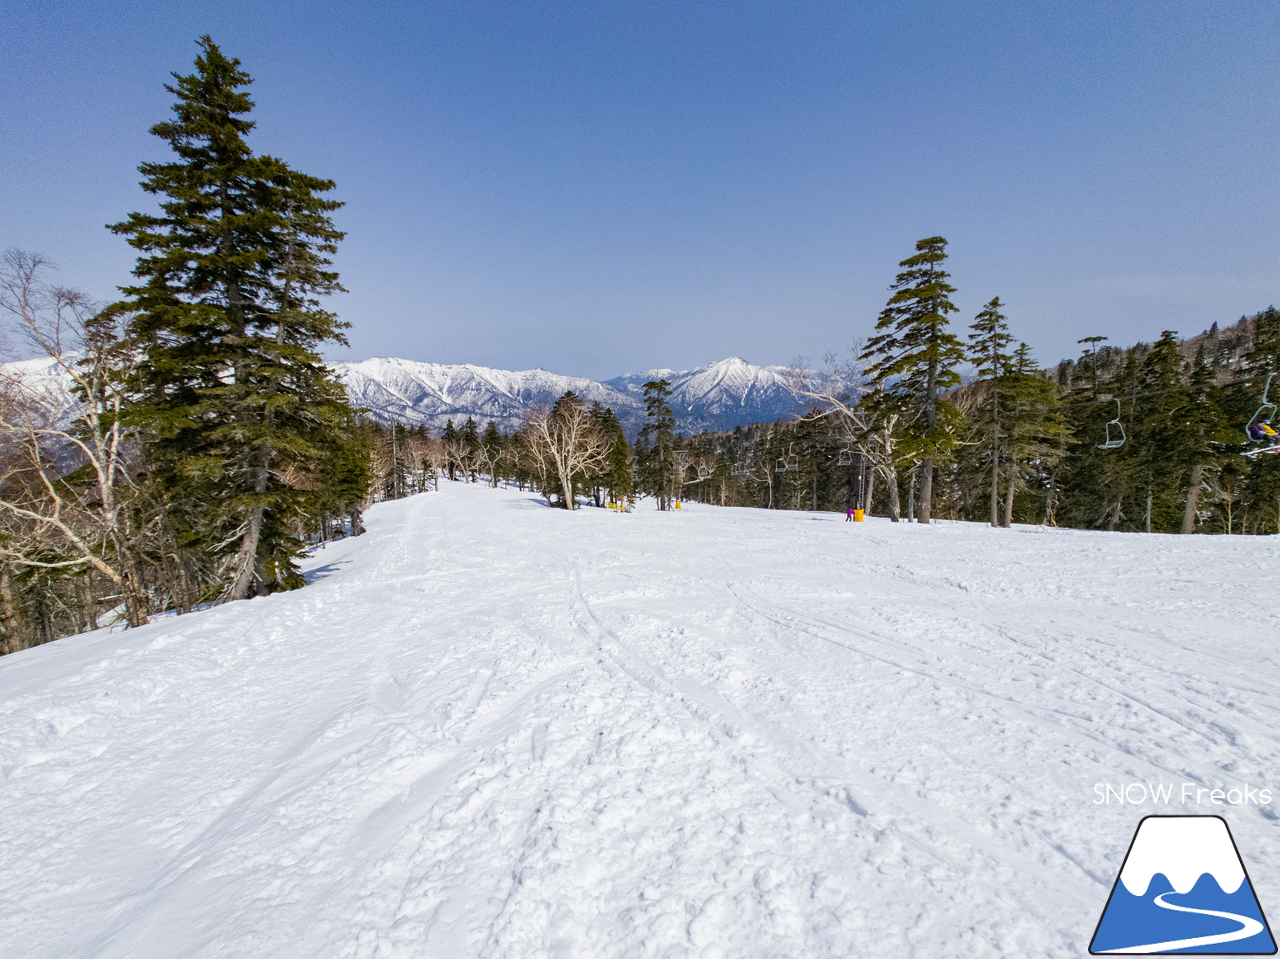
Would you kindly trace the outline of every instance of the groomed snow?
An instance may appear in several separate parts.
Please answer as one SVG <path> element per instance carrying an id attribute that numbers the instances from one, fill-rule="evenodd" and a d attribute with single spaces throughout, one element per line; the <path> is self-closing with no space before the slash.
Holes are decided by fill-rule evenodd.
<path id="1" fill-rule="evenodd" d="M 369 534 L 315 554 L 308 589 L 165 620 L 128 632 L 86 634 L 0 660 L 0 954 L 28 959 L 87 957 L 922 957 L 1083 956 L 1138 820 L 1147 813 L 1216 813 L 1227 817 L 1264 910 L 1280 915 L 1280 833 L 1272 806 L 1177 805 L 1097 803 L 1096 782 L 1279 788 L 1278 545 L 1276 538 L 1150 536 L 940 524 L 845 523 L 839 515 L 696 507 L 676 513 L 549 510 L 530 494 L 445 483 L 443 491 L 372 508 Z"/>

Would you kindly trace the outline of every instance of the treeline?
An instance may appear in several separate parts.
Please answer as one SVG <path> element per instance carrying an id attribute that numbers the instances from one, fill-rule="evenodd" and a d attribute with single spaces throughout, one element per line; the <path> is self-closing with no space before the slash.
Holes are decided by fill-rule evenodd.
<path id="1" fill-rule="evenodd" d="M 381 428 L 373 460 L 379 498 L 391 498 L 433 488 L 438 479 L 511 484 L 544 492 L 549 504 L 570 508 L 578 496 L 605 506 L 650 496 L 659 510 L 684 500 L 729 506 L 838 511 L 855 508 L 897 520 L 924 520 L 926 504 L 932 517 L 1007 525 L 1017 522 L 1119 531 L 1229 533 L 1280 533 L 1280 456 L 1256 452 L 1244 429 L 1260 408 L 1266 381 L 1280 359 L 1280 312 L 1270 308 L 1223 331 L 1216 327 L 1184 342 L 1169 330 L 1155 343 L 1119 348 L 1089 336 L 1082 357 L 1040 370 L 1023 343 L 1015 344 L 998 299 L 992 299 L 973 320 L 964 341 L 952 336 L 949 352 L 952 368 L 935 370 L 935 426 L 930 432 L 922 397 L 929 384 L 928 353 L 923 376 L 876 377 L 873 362 L 883 345 L 867 344 L 846 368 L 815 375 L 797 368 L 793 384 L 813 398 L 811 413 L 795 421 L 752 425 L 687 437 L 676 434 L 663 380 L 645 384 L 648 418 L 633 448 L 610 411 L 566 393 L 552 410 L 537 412 L 517 434 L 503 435 L 490 422 L 482 433 L 473 420 L 433 438 L 425 428 Z M 961 384 L 956 367 L 967 360 L 978 374 Z M 936 292 L 940 260 L 933 260 L 924 279 Z M 922 470 L 930 453 L 932 477 L 927 501 Z"/>
<path id="2" fill-rule="evenodd" d="M 1265 384 L 1280 362 L 1280 313 L 1271 307 L 1223 332 L 1216 328 L 1184 342 L 1169 330 L 1156 342 L 1117 349 L 1092 338 L 1082 357 L 1039 370 L 1025 346 L 999 342 L 1005 319 L 990 305 L 971 327 L 970 358 L 981 372 L 976 379 L 938 392 L 938 425 L 930 436 L 903 397 L 885 396 L 886 386 L 862 377 L 862 388 L 839 394 L 813 390 L 815 409 L 797 422 L 754 425 L 723 433 L 704 433 L 685 442 L 689 460 L 704 476 L 685 476 L 685 498 L 711 503 L 793 509 L 842 510 L 855 507 L 897 520 L 922 518 L 924 453 L 933 452 L 932 516 L 1009 526 L 1013 522 L 1123 531 L 1251 534 L 1280 532 L 1280 456 L 1246 435 L 1245 428 L 1262 407 Z"/>
<path id="3" fill-rule="evenodd" d="M 642 431 L 639 443 L 631 444 L 614 412 L 595 401 L 589 408 L 573 391 L 565 392 L 550 409 L 531 410 L 519 431 L 503 435 L 491 420 L 482 431 L 471 417 L 458 428 L 451 419 L 437 437 L 425 426 L 368 424 L 373 499 L 393 499 L 437 489 L 442 479 L 467 483 L 508 484 L 540 493 L 551 507 L 577 509 L 582 496 L 598 506 L 629 507 L 638 495 L 654 495 L 660 509 L 669 508 L 676 493 L 674 418 L 665 403 L 669 384 L 662 381 L 645 384 L 646 395 L 657 397 L 658 422 Z"/>
<path id="4" fill-rule="evenodd" d="M 0 302 L 13 334 L 47 359 L 58 375 L 42 381 L 20 373 L 0 379 L 0 652 L 9 652 L 109 623 L 142 624 L 159 611 L 184 612 L 208 602 L 242 599 L 304 584 L 295 562 L 309 541 L 338 523 L 358 534 L 370 480 L 369 446 L 341 387 L 319 357 L 322 345 L 343 341 L 344 323 L 320 307 L 318 298 L 341 289 L 329 259 L 342 235 L 328 216 L 341 205 L 325 197 L 335 184 L 295 171 L 279 158 L 255 154 L 247 144 L 250 78 L 206 36 L 192 76 L 175 76 L 173 117 L 151 128 L 173 151 L 172 161 L 140 165 L 143 189 L 158 199 L 158 213 L 135 213 L 111 227 L 139 252 L 132 279 L 119 302 L 102 307 L 78 292 L 51 284 L 44 260 L 22 252 L 7 253 L 0 276 Z"/>

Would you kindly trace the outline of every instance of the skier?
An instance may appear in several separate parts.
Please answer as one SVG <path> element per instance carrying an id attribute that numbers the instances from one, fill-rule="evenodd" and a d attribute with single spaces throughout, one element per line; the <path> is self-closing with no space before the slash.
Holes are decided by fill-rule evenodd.
<path id="1" fill-rule="evenodd" d="M 846 522 L 852 521 L 854 516 L 854 511 L 853 507 L 849 507 L 846 512 Z"/>
<path id="2" fill-rule="evenodd" d="M 1266 441 L 1275 442 L 1280 439 L 1280 435 L 1273 427 L 1270 422 L 1264 421 L 1253 424 L 1249 427 L 1249 434 L 1252 439 L 1259 442 Z"/>

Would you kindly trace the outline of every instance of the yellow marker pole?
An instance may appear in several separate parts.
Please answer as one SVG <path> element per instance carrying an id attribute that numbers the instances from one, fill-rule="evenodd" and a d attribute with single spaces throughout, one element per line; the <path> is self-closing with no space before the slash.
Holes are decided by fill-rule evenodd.
<path id="1" fill-rule="evenodd" d="M 854 522 L 864 522 L 864 509 L 855 509 L 853 518 Z"/>

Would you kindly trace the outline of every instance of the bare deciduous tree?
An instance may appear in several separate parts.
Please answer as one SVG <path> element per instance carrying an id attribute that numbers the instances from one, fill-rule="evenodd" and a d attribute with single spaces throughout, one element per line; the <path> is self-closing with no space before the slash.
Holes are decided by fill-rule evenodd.
<path id="1" fill-rule="evenodd" d="M 576 510 L 575 485 L 580 479 L 605 467 L 612 444 L 611 439 L 599 430 L 576 396 L 567 393 L 557 404 L 555 410 L 537 409 L 527 417 L 522 432 L 525 450 L 537 475 L 544 477 L 543 490 L 547 494 L 548 504 L 552 506 L 548 488 L 552 477 L 559 483 L 562 507 Z"/>
<path id="2" fill-rule="evenodd" d="M 898 470 L 905 460 L 901 451 L 902 415 L 889 404 L 873 402 L 879 396 L 869 388 L 859 356 L 862 351 L 862 343 L 856 341 L 850 348 L 850 358 L 842 365 L 834 353 L 826 354 L 823 371 L 812 370 L 802 358 L 797 358 L 788 370 L 789 386 L 799 394 L 816 401 L 828 416 L 833 418 L 839 439 L 858 451 L 872 468 L 872 476 L 880 475 L 886 485 L 890 518 L 895 522 L 899 521 L 901 508 L 898 486 Z M 873 488 L 865 495 L 869 513 Z"/>
<path id="3" fill-rule="evenodd" d="M 120 590 L 131 625 L 146 623 L 148 604 L 136 571 L 135 531 L 131 530 L 128 504 L 136 488 L 130 472 L 131 439 L 123 416 L 126 398 L 125 372 L 133 366 L 128 343 L 119 336 L 119 317 L 100 311 L 83 293 L 43 282 L 42 274 L 50 265 L 40 257 L 21 251 L 7 251 L 0 274 L 0 306 L 25 342 L 52 360 L 63 378 L 71 383 L 80 405 L 74 416 L 38 394 L 20 376 L 6 376 L 0 431 L 9 453 L 0 482 L 0 508 L 11 518 L 25 522 L 36 533 L 34 541 L 0 544 L 0 555 L 22 566 L 52 569 L 90 566 L 103 574 Z"/>

